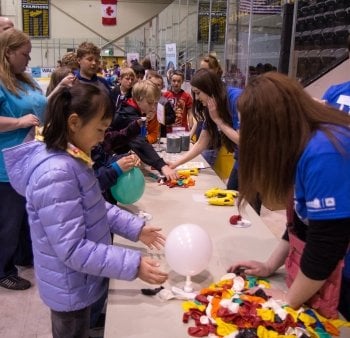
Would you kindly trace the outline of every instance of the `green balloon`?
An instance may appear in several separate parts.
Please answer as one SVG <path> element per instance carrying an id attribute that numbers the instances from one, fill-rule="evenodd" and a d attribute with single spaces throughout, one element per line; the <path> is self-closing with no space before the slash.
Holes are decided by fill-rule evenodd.
<path id="1" fill-rule="evenodd" d="M 111 189 L 111 193 L 115 200 L 123 204 L 131 204 L 135 202 L 140 199 L 144 192 L 145 188 L 145 181 L 144 176 L 140 169 L 135 167 L 119 176 L 117 182 Z"/>

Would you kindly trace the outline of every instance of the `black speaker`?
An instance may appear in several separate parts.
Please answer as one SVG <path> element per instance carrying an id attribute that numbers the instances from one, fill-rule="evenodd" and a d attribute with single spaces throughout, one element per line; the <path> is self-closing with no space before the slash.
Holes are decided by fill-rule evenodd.
<path id="1" fill-rule="evenodd" d="M 282 21 L 281 40 L 281 45 L 279 61 L 278 71 L 285 74 L 288 74 L 289 66 L 290 52 L 291 40 L 293 25 L 293 20 L 294 4 L 287 3 L 283 5 L 283 17 Z"/>

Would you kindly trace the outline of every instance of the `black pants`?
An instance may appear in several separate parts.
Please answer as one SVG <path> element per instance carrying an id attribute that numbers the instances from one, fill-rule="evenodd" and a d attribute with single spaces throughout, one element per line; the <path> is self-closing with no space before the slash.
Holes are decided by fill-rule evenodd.
<path id="1" fill-rule="evenodd" d="M 64 312 L 58 312 L 51 309 L 51 314 L 52 332 L 53 338 L 86 338 L 89 336 L 90 314 L 91 306 L 76 311 Z"/>
<path id="2" fill-rule="evenodd" d="M 28 265 L 32 264 L 33 256 L 28 222 L 28 218 L 25 207 L 26 200 L 13 189 L 9 182 L 0 182 L 0 194 L 1 198 L 0 209 L 0 278 L 6 277 L 12 275 L 17 275 L 17 270 L 15 265 Z"/>

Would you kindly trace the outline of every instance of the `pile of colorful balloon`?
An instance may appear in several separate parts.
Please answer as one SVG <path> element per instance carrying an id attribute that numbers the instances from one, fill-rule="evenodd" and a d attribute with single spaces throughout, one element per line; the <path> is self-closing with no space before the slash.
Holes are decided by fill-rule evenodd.
<path id="1" fill-rule="evenodd" d="M 201 290 L 194 300 L 183 302 L 183 323 L 190 323 L 191 318 L 195 325 L 188 328 L 188 335 L 195 337 L 204 337 L 247 338 L 329 338 L 340 334 L 339 328 L 343 326 L 350 327 L 350 323 L 337 319 L 330 320 L 320 315 L 315 311 L 309 308 L 302 308 L 296 311 L 279 301 L 268 297 L 262 289 L 270 286 L 269 281 L 243 275 L 227 274 L 222 280 Z M 261 286 L 253 294 L 248 291 L 255 286 Z"/>

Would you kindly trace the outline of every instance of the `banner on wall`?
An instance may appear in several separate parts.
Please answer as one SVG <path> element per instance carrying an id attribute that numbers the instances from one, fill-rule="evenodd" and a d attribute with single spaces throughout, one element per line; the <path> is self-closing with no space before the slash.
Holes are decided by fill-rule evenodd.
<path id="1" fill-rule="evenodd" d="M 49 0 L 21 0 L 22 14 L 22 23 L 23 31 L 27 34 L 32 38 L 50 38 L 49 29 Z"/>
<path id="2" fill-rule="evenodd" d="M 133 62 L 140 62 L 139 55 L 139 53 L 135 53 L 137 52 L 133 53 L 127 53 L 127 60 L 129 67 L 132 63 Z"/>
<path id="3" fill-rule="evenodd" d="M 165 44 L 166 58 L 166 70 L 167 72 L 170 68 L 177 69 L 177 58 L 176 43 Z"/>
<path id="4" fill-rule="evenodd" d="M 55 68 L 53 67 L 31 67 L 31 71 L 32 77 L 37 78 L 49 78 L 51 75 L 55 70 Z"/>
<path id="5" fill-rule="evenodd" d="M 117 0 L 101 0 L 102 18 L 102 25 L 116 25 L 117 23 Z"/>

